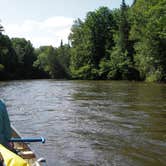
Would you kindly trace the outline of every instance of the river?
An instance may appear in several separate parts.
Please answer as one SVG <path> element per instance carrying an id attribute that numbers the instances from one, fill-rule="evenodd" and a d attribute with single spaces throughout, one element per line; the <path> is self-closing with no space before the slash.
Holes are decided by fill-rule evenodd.
<path id="1" fill-rule="evenodd" d="M 42 136 L 46 138 L 46 142 L 44 145 L 39 143 L 32 143 L 31 147 L 36 151 L 38 155 L 46 158 L 48 166 L 165 166 L 166 162 L 166 84 L 159 84 L 135 82 L 111 81 L 69 81 L 47 80 L 30 80 L 26 81 L 18 81 L 0 82 L 0 97 L 6 102 L 11 121 L 14 125 L 24 137 L 29 137 Z"/>

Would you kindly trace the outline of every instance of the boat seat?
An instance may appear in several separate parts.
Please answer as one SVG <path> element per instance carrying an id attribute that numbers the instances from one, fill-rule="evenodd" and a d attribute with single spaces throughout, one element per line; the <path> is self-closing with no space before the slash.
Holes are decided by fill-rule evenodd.
<path id="1" fill-rule="evenodd" d="M 24 159 L 30 159 L 35 158 L 35 154 L 31 151 L 21 151 L 19 152 L 19 156 L 20 156 Z"/>

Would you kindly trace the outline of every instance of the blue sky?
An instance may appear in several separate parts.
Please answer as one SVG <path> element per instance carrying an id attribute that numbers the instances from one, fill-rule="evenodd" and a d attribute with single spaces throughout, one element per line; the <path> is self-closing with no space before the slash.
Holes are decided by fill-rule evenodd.
<path id="1" fill-rule="evenodd" d="M 67 37 L 70 32 L 70 29 L 75 19 L 79 18 L 83 19 L 88 11 L 93 11 L 101 6 L 106 6 L 111 9 L 120 7 L 121 0 L 0 0 L 0 17 L 1 23 L 5 29 L 5 33 L 11 37 L 23 37 L 27 39 L 27 40 L 31 40 L 32 43 L 35 47 L 39 47 L 41 45 L 52 45 L 57 47 L 62 39 L 65 42 L 67 42 Z M 133 0 L 126 0 L 127 5 L 128 3 L 130 6 Z"/>

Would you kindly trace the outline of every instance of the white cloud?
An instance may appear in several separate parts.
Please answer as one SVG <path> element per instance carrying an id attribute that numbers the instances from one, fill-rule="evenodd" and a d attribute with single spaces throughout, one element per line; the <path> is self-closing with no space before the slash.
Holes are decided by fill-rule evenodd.
<path id="1" fill-rule="evenodd" d="M 51 45 L 56 46 L 56 47 L 60 45 L 60 41 L 63 40 L 65 44 L 66 42 L 67 44 L 67 39 L 70 32 L 70 30 L 74 20 L 73 18 L 61 17 L 59 17 L 55 16 L 57 17 L 52 17 L 42 21 L 28 20 L 27 20 L 20 24 L 5 24 L 4 22 L 5 33 L 11 37 L 23 37 L 27 39 L 28 40 L 30 40 L 35 47 L 38 47 L 42 45 Z"/>

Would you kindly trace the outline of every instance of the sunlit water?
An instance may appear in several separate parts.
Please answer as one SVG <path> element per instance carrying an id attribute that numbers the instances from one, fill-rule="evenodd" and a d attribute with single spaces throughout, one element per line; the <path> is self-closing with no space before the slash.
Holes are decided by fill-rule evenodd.
<path id="1" fill-rule="evenodd" d="M 34 81 L 22 81 L 0 82 L 0 98 L 4 99 L 7 105 L 10 118 L 15 127 L 19 130 L 22 135 L 28 137 L 42 136 L 46 138 L 47 142 L 43 145 L 39 143 L 32 143 L 31 147 L 37 152 L 38 156 L 45 157 L 49 166 L 138 166 L 166 166 L 166 84 L 152 84 L 129 82 L 93 81 L 67 81 L 45 80 L 36 80 Z"/>

